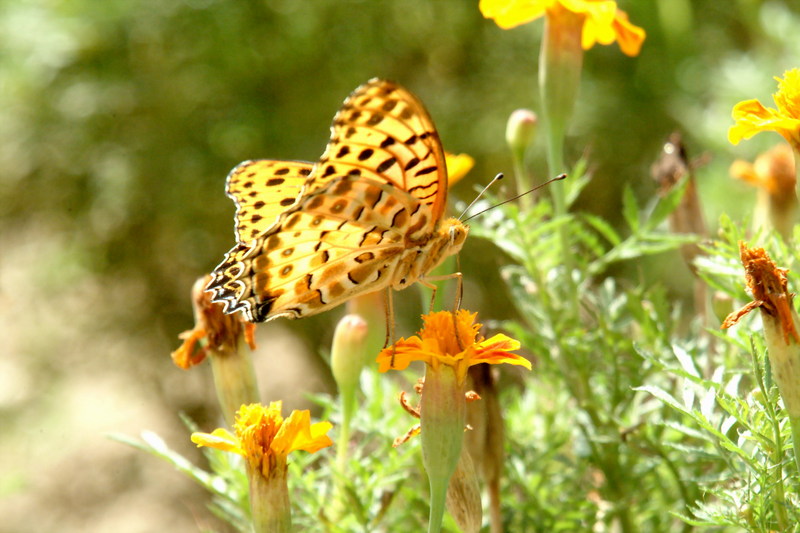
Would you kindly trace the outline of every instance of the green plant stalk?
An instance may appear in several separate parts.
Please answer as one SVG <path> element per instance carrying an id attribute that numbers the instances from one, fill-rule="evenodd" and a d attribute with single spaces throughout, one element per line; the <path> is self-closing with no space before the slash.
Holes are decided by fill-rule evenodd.
<path id="1" fill-rule="evenodd" d="M 790 416 L 789 420 L 791 428 L 792 440 L 793 449 L 795 457 L 795 462 L 798 471 L 798 475 L 800 475 L 800 417 L 796 416 Z"/>
<path id="2" fill-rule="evenodd" d="M 772 403 L 769 399 L 769 395 L 755 350 L 751 339 L 751 352 L 754 370 L 764 401 L 765 410 L 772 425 L 774 440 L 772 451 L 769 455 L 774 468 L 771 474 L 775 495 L 773 502 L 773 509 L 780 529 L 785 531 L 789 521 L 786 513 L 782 466 L 783 460 L 783 445 L 780 424 L 777 414 Z M 762 312 L 762 317 L 767 345 L 775 341 L 781 342 L 779 346 L 783 346 L 783 339 L 779 337 L 780 327 L 775 319 Z M 782 350 L 777 346 L 777 351 Z"/>
<path id="3" fill-rule="evenodd" d="M 288 533 L 292 531 L 292 524 L 291 509 L 286 476 L 287 468 L 285 462 L 276 468 L 276 472 L 266 477 L 260 472 L 255 469 L 248 467 L 248 475 L 250 491 L 250 504 L 253 522 L 253 529 L 255 533 Z"/>
<path id="4" fill-rule="evenodd" d="M 232 427 L 235 421 L 235 414 L 242 405 L 260 402 L 256 376 L 250 351 L 241 334 L 237 339 L 235 348 L 223 351 L 211 351 L 210 358 L 215 387 L 223 416 L 227 424 Z"/>
<path id="5" fill-rule="evenodd" d="M 563 153 L 566 128 L 572 114 L 580 81 L 583 53 L 581 42 L 583 15 L 575 14 L 563 8 L 546 16 L 544 37 L 541 44 L 539 64 L 539 83 L 547 145 L 547 160 L 551 178 L 567 171 Z M 572 273 L 575 267 L 575 261 L 570 244 L 570 237 L 567 225 L 563 224 L 558 227 L 558 236 L 570 294 L 570 299 L 577 304 L 577 288 L 572 279 Z M 559 218 L 567 214 L 565 181 L 561 180 L 551 184 L 550 188 L 552 196 L 555 217 Z"/>
<path id="6" fill-rule="evenodd" d="M 791 426 L 796 463 L 800 466 L 798 451 L 800 444 L 797 437 L 800 432 L 798 425 L 800 421 L 800 345 L 790 333 L 784 331 L 785 327 L 778 318 L 770 315 L 762 309 L 761 313 L 769 359 L 773 377 L 777 385 L 785 407 Z M 789 303 L 792 324 L 796 325 L 800 324 L 797 314 Z"/>
<path id="7" fill-rule="evenodd" d="M 583 24 L 582 16 L 563 9 L 556 14 L 547 13 L 544 35 L 540 49 L 539 70 L 539 86 L 541 95 L 543 123 L 545 127 L 547 144 L 547 158 L 550 178 L 567 171 L 563 154 L 564 139 L 567 125 L 571 117 L 578 91 L 582 66 L 583 51 L 581 43 L 581 35 Z M 566 195 L 564 181 L 551 184 L 551 190 L 556 218 L 566 214 Z M 566 226 L 561 226 L 558 231 L 568 272 L 572 270 L 573 261 L 569 247 L 569 238 Z"/>
<path id="8" fill-rule="evenodd" d="M 446 504 L 446 496 L 448 487 L 459 460 L 463 443 L 463 434 L 466 415 L 466 401 L 464 395 L 464 384 L 459 382 L 454 367 L 438 364 L 436 368 L 427 364 L 425 380 L 420 406 L 420 418 L 423 461 L 430 483 L 430 509 L 428 533 L 440 533 Z"/>
<path id="9" fill-rule="evenodd" d="M 532 181 L 524 163 L 525 157 L 525 151 L 512 150 L 512 156 L 515 180 L 516 184 L 516 194 L 522 194 L 532 188 Z M 521 212 L 527 213 L 532 207 L 534 198 L 530 193 L 518 199 Z"/>

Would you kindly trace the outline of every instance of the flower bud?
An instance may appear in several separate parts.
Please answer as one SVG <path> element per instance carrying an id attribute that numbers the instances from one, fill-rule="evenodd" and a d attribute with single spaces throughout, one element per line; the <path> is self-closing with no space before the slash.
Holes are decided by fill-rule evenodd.
<path id="1" fill-rule="evenodd" d="M 538 123 L 538 117 L 534 112 L 528 109 L 517 109 L 511 113 L 508 120 L 506 130 L 506 141 L 515 158 L 523 158 L 526 151 L 533 139 L 535 135 Z"/>
<path id="2" fill-rule="evenodd" d="M 362 368 L 366 362 L 366 340 L 368 332 L 367 322 L 361 316 L 354 314 L 348 314 L 341 319 L 337 325 L 334 335 L 331 356 L 331 367 L 333 375 L 340 389 L 348 388 L 357 386 Z"/>

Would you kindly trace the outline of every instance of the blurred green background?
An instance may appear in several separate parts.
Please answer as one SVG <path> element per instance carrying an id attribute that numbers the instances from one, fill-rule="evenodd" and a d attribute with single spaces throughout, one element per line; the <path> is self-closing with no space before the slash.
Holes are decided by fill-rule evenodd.
<path id="1" fill-rule="evenodd" d="M 476 0 L 354 0 L 174 1 L 2 0 L 0 6 L 0 324 L 3 346 L 0 368 L 0 508 L 4 531 L 187 531 L 220 526 L 208 515 L 201 492 L 159 462 L 106 439 L 105 433 L 156 429 L 175 449 L 195 454 L 176 413 L 184 410 L 208 430 L 218 422 L 208 368 L 180 372 L 168 358 L 180 332 L 193 326 L 188 292 L 195 279 L 213 268 L 233 243 L 233 203 L 223 194 L 225 175 L 239 161 L 256 158 L 315 160 L 325 148 L 330 120 L 347 93 L 373 76 L 391 78 L 413 90 L 427 104 L 447 150 L 472 154 L 476 169 L 450 193 L 455 200 L 470 201 L 477 185 L 512 167 L 504 136 L 507 115 L 520 106 L 537 110 L 537 62 L 542 20 L 506 32 L 481 16 Z M 576 206 L 618 223 L 622 187 L 631 183 L 643 205 L 655 195 L 649 169 L 671 131 L 682 131 L 691 156 L 707 155 L 710 161 L 697 172 L 709 227 L 723 211 L 739 219 L 750 215 L 755 191 L 727 177 L 727 168 L 734 157 L 752 158 L 781 139 L 768 133 L 733 148 L 726 142 L 731 109 L 740 99 L 757 98 L 770 107 L 776 76 L 800 64 L 800 6 L 791 1 L 630 0 L 619 5 L 648 33 L 640 57 L 626 58 L 614 44 L 587 51 L 581 89 L 566 151 L 571 162 L 586 154 L 593 179 Z M 288 409 L 304 402 L 293 383 L 312 372 L 311 389 L 331 389 L 319 352 L 328 341 L 340 310 L 299 322 L 279 321 L 260 328 L 258 365 L 272 376 L 275 361 L 302 363 L 264 384 L 265 399 L 287 398 Z M 473 238 L 461 253 L 469 306 L 488 319 L 508 314 L 495 270 L 505 259 L 488 243 Z M 636 279 L 668 285 L 678 298 L 689 299 L 688 274 L 677 253 L 632 266 Z M 547 178 L 541 135 L 531 151 L 530 168 L 540 182 Z"/>

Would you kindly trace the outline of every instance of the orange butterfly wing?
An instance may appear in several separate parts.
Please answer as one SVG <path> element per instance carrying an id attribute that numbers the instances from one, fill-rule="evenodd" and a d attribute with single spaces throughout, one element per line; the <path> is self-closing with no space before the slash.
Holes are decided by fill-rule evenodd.
<path id="1" fill-rule="evenodd" d="M 387 182 L 419 199 L 423 204 L 431 206 L 433 219 L 438 221 L 443 217 L 447 199 L 448 180 L 443 149 L 436 129 L 427 111 L 420 100 L 406 89 L 390 81 L 374 79 L 356 89 L 346 100 L 335 116 L 331 130 L 331 141 L 314 169 L 311 189 L 319 187 L 337 177 L 347 175 L 361 176 Z"/>
<path id="2" fill-rule="evenodd" d="M 226 303 L 226 312 L 244 311 L 250 321 L 264 321 L 280 316 L 296 318 L 327 310 L 358 294 L 390 286 L 402 288 L 432 267 L 428 251 L 421 248 L 438 229 L 446 207 L 447 175 L 442 147 L 429 115 L 416 96 L 392 82 L 373 80 L 353 91 L 334 118 L 331 141 L 292 201 L 307 166 L 301 163 L 274 161 L 244 163 L 232 171 L 227 190 L 237 203 L 237 245 L 227 253 L 225 259 L 215 270 L 208 289 L 214 292 L 214 301 Z M 448 245 L 444 242 L 437 242 L 435 260 Z M 293 177 L 288 182 L 276 183 L 275 174 Z M 261 184 L 260 193 L 253 194 L 253 177 Z M 277 221 L 267 218 L 277 213 Z M 408 280 L 399 277 L 409 272 Z"/>

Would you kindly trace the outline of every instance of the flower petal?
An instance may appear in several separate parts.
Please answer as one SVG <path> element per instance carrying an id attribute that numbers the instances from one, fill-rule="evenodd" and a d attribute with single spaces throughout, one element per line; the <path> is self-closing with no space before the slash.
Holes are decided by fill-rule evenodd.
<path id="1" fill-rule="evenodd" d="M 621 11 L 617 11 L 617 15 L 614 22 L 614 28 L 619 46 L 622 52 L 629 57 L 637 56 L 646 37 L 645 30 L 629 22 L 627 14 Z"/>
<path id="2" fill-rule="evenodd" d="M 379 363 L 379 372 L 385 372 L 391 369 L 398 370 L 403 370 L 409 366 L 411 362 L 419 360 L 426 360 L 426 358 L 422 340 L 418 336 L 413 336 L 406 339 L 400 339 L 393 345 L 383 349 L 375 360 Z"/>
<path id="3" fill-rule="evenodd" d="M 544 15 L 546 8 L 555 2 L 552 0 L 480 0 L 479 8 L 484 17 L 493 19 L 497 25 L 503 29 L 509 29 L 531 21 Z"/>
<path id="4" fill-rule="evenodd" d="M 214 430 L 211 434 L 199 432 L 192 433 L 191 440 L 199 447 L 203 446 L 218 449 L 224 451 L 245 455 L 245 453 L 241 446 L 239 439 L 224 428 L 219 428 Z"/>
<path id="5" fill-rule="evenodd" d="M 299 411 L 295 409 L 284 422 L 278 431 L 270 447 L 274 454 L 287 455 L 293 451 L 302 450 L 309 452 L 314 452 L 333 444 L 327 433 L 333 426 L 328 422 L 322 422 L 311 425 L 310 420 L 310 410 Z"/>
<path id="6" fill-rule="evenodd" d="M 448 186 L 451 186 L 464 177 L 473 167 L 475 163 L 474 158 L 467 154 L 453 154 L 445 152 L 445 154 L 447 173 L 448 171 Z"/>

